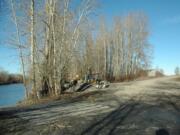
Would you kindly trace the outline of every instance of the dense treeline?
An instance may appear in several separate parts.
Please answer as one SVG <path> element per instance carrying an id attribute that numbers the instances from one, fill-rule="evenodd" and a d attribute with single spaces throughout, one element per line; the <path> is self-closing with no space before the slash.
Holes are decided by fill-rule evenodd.
<path id="1" fill-rule="evenodd" d="M 62 93 L 62 83 L 66 80 L 74 79 L 74 77 L 78 75 L 81 79 L 90 71 L 93 73 L 99 73 L 102 79 L 117 81 L 136 77 L 144 70 L 149 66 L 150 61 L 151 47 L 148 42 L 148 21 L 145 15 L 141 13 L 131 13 L 124 17 L 115 17 L 112 26 L 107 25 L 105 19 L 101 18 L 97 21 L 91 21 L 95 18 L 93 15 L 97 4 L 92 0 L 73 1 L 67 0 L 49 0 L 37 1 L 31 0 L 25 1 L 21 0 L 20 8 L 24 7 L 20 11 L 18 5 L 12 0 L 11 1 L 12 13 L 17 32 L 15 38 L 17 42 L 16 46 L 19 50 L 19 54 L 22 67 L 23 78 L 29 77 L 29 82 L 32 86 L 31 90 L 35 93 L 39 90 L 47 89 L 50 96 L 56 96 Z M 28 82 L 24 81 L 25 85 Z"/>
<path id="2" fill-rule="evenodd" d="M 3 84 L 7 84 L 18 83 L 22 83 L 23 81 L 22 82 L 23 78 L 22 80 L 22 75 L 16 74 L 9 74 L 9 73 L 4 71 L 0 71 L 0 85 Z"/>
<path id="3" fill-rule="evenodd" d="M 90 40 L 93 37 L 87 37 L 90 39 L 86 41 L 86 47 L 88 51 L 84 54 L 89 58 L 86 60 L 88 64 L 85 65 L 89 66 L 93 68 L 93 71 L 99 72 L 103 73 L 104 79 L 114 80 L 117 81 L 127 79 L 132 79 L 139 76 L 150 64 L 151 48 L 150 44 L 148 42 L 148 38 L 147 19 L 145 15 L 140 13 L 132 13 L 122 18 L 118 17 L 114 19 L 111 29 L 107 29 L 108 27 L 102 20 L 99 26 L 99 30 L 96 38 L 94 43 Z M 86 69 L 88 68 L 83 68 Z"/>

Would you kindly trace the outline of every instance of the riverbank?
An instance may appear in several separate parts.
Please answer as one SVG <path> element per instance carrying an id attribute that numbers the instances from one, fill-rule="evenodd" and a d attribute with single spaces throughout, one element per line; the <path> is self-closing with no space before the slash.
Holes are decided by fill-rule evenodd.
<path id="1" fill-rule="evenodd" d="M 21 82 L 11 82 L 1 83 L 0 81 L 0 87 L 1 85 L 5 85 L 18 84 L 24 84 Z"/>
<path id="2" fill-rule="evenodd" d="M 9 73 L 5 71 L 0 71 L 0 85 L 14 84 L 17 83 L 23 83 L 23 78 L 21 74 L 15 74 Z"/>
<path id="3" fill-rule="evenodd" d="M 73 100 L 73 99 L 81 96 L 83 98 L 87 97 L 87 96 L 89 92 L 87 89 L 87 92 L 68 92 L 63 94 L 56 97 L 44 97 L 40 99 L 26 99 L 18 102 L 17 105 L 19 107 L 28 107 L 32 106 L 37 105 L 37 106 L 43 104 L 48 104 L 49 102 L 62 101 Z M 92 91 L 92 88 L 91 89 Z"/>
<path id="4" fill-rule="evenodd" d="M 16 134 L 30 134 L 37 135 L 41 134 L 46 135 L 50 134 L 59 135 L 86 135 L 97 134 L 107 135 L 111 134 L 116 135 L 127 135 L 131 134 L 138 135 L 155 135 L 160 130 L 166 131 L 170 135 L 179 135 L 180 133 L 179 127 L 180 123 L 180 99 L 179 101 L 180 93 L 180 82 L 174 81 L 174 78 L 170 77 L 163 77 L 165 78 L 160 78 L 142 81 L 138 81 L 122 83 L 112 83 L 109 88 L 97 90 L 91 88 L 86 91 L 81 93 L 82 94 L 69 99 L 69 98 L 62 100 L 58 100 L 43 104 L 35 105 L 27 107 L 19 107 L 3 109 L 0 109 L 0 122 L 1 134 L 5 135 Z"/>

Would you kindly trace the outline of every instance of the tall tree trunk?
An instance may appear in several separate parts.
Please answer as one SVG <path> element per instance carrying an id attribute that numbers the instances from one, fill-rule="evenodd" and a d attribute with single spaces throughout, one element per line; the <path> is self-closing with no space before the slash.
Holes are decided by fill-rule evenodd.
<path id="1" fill-rule="evenodd" d="M 35 36 L 34 27 L 35 23 L 34 16 L 34 10 L 35 4 L 34 0 L 31 0 L 31 7 L 30 11 L 31 15 L 30 13 L 31 25 L 30 27 L 31 31 L 30 35 L 31 49 L 31 59 L 32 73 L 32 90 L 36 92 L 37 88 L 36 90 L 36 81 L 35 66 Z"/>

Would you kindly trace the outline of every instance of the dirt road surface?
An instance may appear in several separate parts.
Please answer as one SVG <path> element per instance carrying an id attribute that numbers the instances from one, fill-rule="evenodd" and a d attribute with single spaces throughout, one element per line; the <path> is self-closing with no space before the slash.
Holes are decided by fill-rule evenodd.
<path id="1" fill-rule="evenodd" d="M 174 77 L 162 77 L 164 78 L 159 78 L 147 80 L 122 83 L 112 83 L 109 88 L 98 90 L 94 88 L 91 88 L 84 92 L 79 96 L 72 99 L 61 101 L 55 101 L 50 103 L 23 108 L 4 108 L 0 109 L 0 134 L 5 135 L 54 135 L 180 135 L 180 82 L 174 80 Z"/>

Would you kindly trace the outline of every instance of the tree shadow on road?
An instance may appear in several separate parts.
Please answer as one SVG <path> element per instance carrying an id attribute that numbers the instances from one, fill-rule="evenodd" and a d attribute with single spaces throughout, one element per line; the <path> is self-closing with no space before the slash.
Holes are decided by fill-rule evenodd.
<path id="1" fill-rule="evenodd" d="M 80 134 L 82 135 L 91 134 L 96 135 L 101 134 L 103 132 L 104 135 L 111 135 L 115 132 L 116 128 L 122 124 L 127 117 L 128 119 L 128 117 L 135 108 L 139 103 L 135 102 L 132 101 L 132 102 L 125 104 L 124 104 L 120 106 L 115 110 L 111 112 L 106 116 L 100 120 L 96 122 L 91 125 Z"/>
<path id="2" fill-rule="evenodd" d="M 159 82 L 157 86 L 153 86 L 152 88 L 159 89 L 160 90 L 169 91 L 170 90 L 175 91 L 180 90 L 180 84 L 175 83 L 171 82 Z"/>
<path id="3" fill-rule="evenodd" d="M 177 104 L 180 104 L 180 84 L 168 83 L 159 83 L 159 85 L 157 86 L 151 87 L 155 90 L 159 90 L 157 91 L 161 93 L 158 94 L 153 96 L 156 98 L 158 104 L 159 101 L 160 102 L 163 104 L 172 106 L 176 111 L 180 112 L 180 106 Z"/>
<path id="4" fill-rule="evenodd" d="M 160 130 L 156 130 L 156 135 L 170 135 L 169 132 L 165 129 L 158 129 Z"/>

